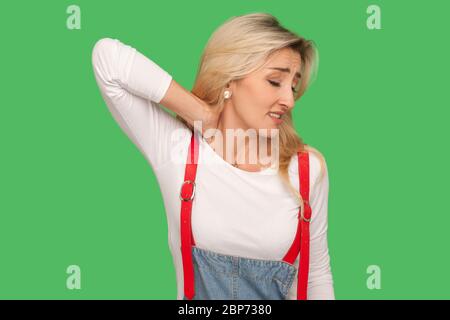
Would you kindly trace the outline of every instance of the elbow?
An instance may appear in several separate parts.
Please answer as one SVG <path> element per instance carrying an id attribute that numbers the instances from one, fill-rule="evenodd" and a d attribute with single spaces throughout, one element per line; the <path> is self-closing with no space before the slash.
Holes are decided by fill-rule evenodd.
<path id="1" fill-rule="evenodd" d="M 95 70 L 97 65 L 98 66 L 99 66 L 101 62 L 106 60 L 107 58 L 108 53 L 113 52 L 114 49 L 116 45 L 116 40 L 109 38 L 100 38 L 95 44 L 92 51 L 92 58 L 91 56 L 93 66 Z"/>
<path id="2" fill-rule="evenodd" d="M 114 79 L 116 73 L 115 69 L 115 65 L 117 46 L 117 40 L 109 38 L 102 38 L 96 42 L 92 50 L 92 58 L 91 56 L 93 72 L 96 80 L 101 90 L 105 92 L 109 96 L 113 94 L 117 86 Z"/>

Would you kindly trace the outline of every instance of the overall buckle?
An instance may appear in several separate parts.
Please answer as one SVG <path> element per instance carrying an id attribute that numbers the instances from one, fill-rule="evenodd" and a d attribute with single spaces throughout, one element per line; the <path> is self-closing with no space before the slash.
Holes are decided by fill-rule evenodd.
<path id="1" fill-rule="evenodd" d="M 179 196 L 180 200 L 185 201 L 190 201 L 194 198 L 195 194 L 195 192 L 196 186 L 195 181 L 189 180 L 185 180 L 182 184 L 180 190 L 180 194 Z M 187 184 L 192 184 L 192 193 L 187 197 L 183 197 L 183 187 Z M 189 195 L 189 192 L 188 193 Z"/>

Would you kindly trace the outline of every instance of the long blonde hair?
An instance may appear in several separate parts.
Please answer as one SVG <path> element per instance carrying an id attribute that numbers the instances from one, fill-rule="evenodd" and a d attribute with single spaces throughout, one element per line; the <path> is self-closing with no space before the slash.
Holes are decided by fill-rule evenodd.
<path id="1" fill-rule="evenodd" d="M 270 55 L 283 48 L 290 48 L 299 53 L 301 58 L 301 77 L 298 89 L 293 99 L 298 100 L 304 93 L 317 72 L 318 64 L 318 54 L 316 46 L 312 40 L 307 40 L 283 27 L 274 16 L 266 13 L 252 13 L 230 18 L 215 31 L 209 39 L 202 55 L 192 93 L 207 103 L 222 108 L 224 104 L 224 90 L 230 81 L 241 79 L 262 67 Z M 317 155 L 321 163 L 321 179 L 324 172 L 324 159 L 319 151 L 303 143 L 293 126 L 291 110 L 285 114 L 286 118 L 279 127 L 279 174 L 282 180 L 298 201 L 303 216 L 304 204 L 300 193 L 296 191 L 290 182 L 288 172 L 288 167 L 292 157 L 299 151 L 311 151 Z M 175 116 L 192 130 L 192 126 L 181 117 Z"/>

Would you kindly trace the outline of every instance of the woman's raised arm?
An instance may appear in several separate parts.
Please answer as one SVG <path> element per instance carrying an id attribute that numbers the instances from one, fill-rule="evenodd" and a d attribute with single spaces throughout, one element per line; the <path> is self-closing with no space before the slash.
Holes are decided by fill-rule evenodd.
<path id="1" fill-rule="evenodd" d="M 152 60 L 142 54 L 134 48 L 116 39 L 104 38 L 97 41 L 92 51 L 92 62 L 95 78 L 102 96 L 112 115 L 121 128 L 148 160 L 152 167 L 156 169 L 170 160 L 171 148 L 173 141 L 172 133 L 177 129 L 188 130 L 186 126 L 167 111 L 162 108 L 159 104 L 164 96 L 169 93 L 165 100 L 168 108 L 186 115 L 193 113 L 182 112 L 180 106 L 185 102 L 190 108 L 194 109 L 194 103 L 190 102 L 188 94 L 182 92 L 170 74 L 164 70 Z M 200 111 L 194 118 L 201 115 Z"/>

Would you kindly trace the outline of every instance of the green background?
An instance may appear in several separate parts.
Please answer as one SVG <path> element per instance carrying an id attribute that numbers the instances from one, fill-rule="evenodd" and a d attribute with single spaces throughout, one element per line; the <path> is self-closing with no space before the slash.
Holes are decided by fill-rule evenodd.
<path id="1" fill-rule="evenodd" d="M 86 1 L 74 1 L 41 1 L 9 2 L 1 4 L 1 105 L 0 298 L 120 299 L 176 299 L 175 272 L 168 245 L 167 225 L 161 194 L 151 167 L 114 121 L 101 97 L 92 72 L 91 54 L 94 43 L 102 37 L 117 38 L 152 58 L 186 88 L 191 89 L 202 50 L 212 32 L 229 17 L 254 12 L 272 13 L 286 27 L 314 41 L 319 48 L 320 60 L 318 77 L 294 111 L 297 130 L 307 143 L 319 149 L 327 159 L 330 181 L 329 208 L 329 244 L 336 299 L 446 299 L 450 297 L 449 219 L 447 182 L 449 178 L 448 123 L 449 46 L 448 41 L 450 1 L 237 1 Z M 372 4 L 381 6 L 382 30 L 370 30 L 366 27 L 367 7 Z M 81 30 L 70 30 L 66 28 L 67 8 L 72 3 L 81 7 Z M 81 290 L 68 290 L 66 268 L 73 264 L 81 267 Z M 369 290 L 366 284 L 370 264 L 381 267 L 381 290 Z"/>

